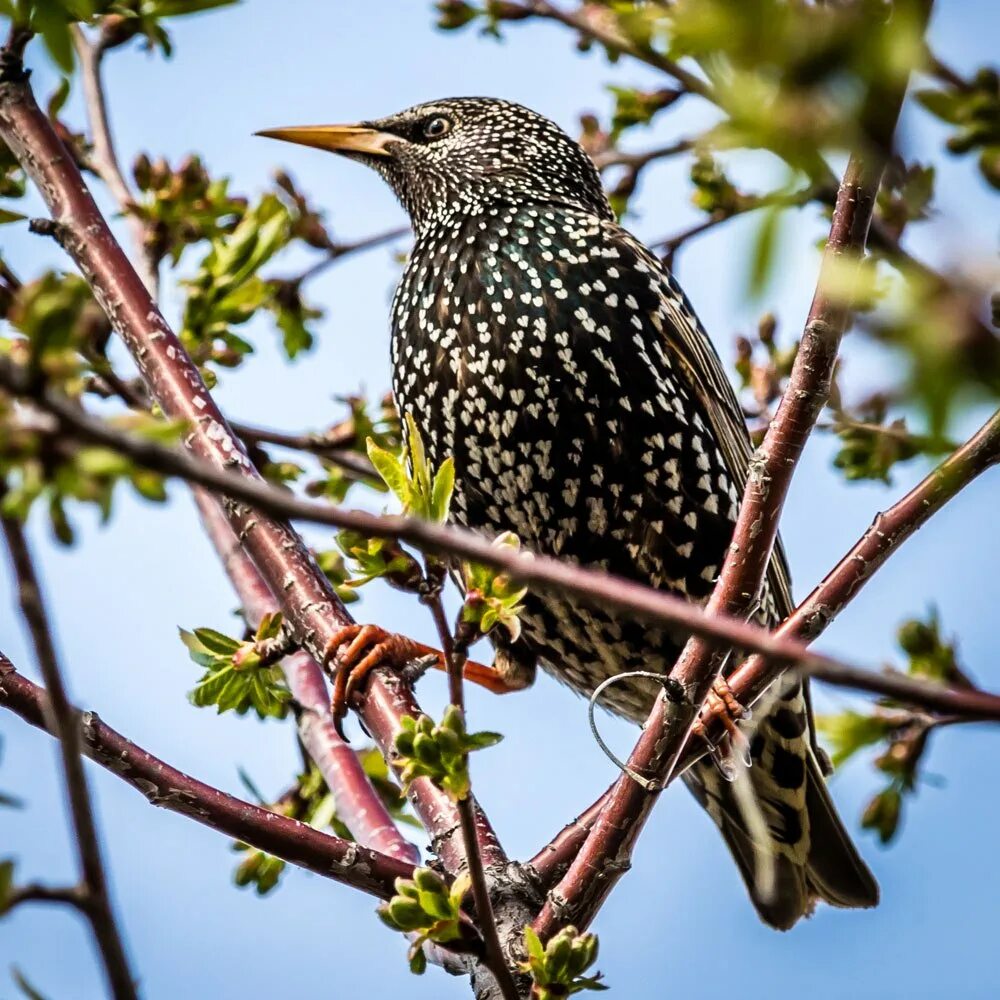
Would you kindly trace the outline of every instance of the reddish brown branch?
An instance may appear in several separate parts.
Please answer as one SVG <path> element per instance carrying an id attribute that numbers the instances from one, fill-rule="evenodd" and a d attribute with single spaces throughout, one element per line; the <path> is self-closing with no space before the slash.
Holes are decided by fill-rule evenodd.
<path id="1" fill-rule="evenodd" d="M 10 555 L 21 609 L 30 634 L 39 668 L 49 692 L 44 708 L 47 727 L 58 740 L 66 794 L 75 835 L 74 839 L 80 873 L 80 907 L 88 919 L 100 952 L 110 991 L 116 1000 L 135 1000 L 137 994 L 120 931 L 113 911 L 92 801 L 82 760 L 79 717 L 69 702 L 55 648 L 54 640 L 34 562 L 21 523 L 12 517 L 2 517 L 0 522 Z M 0 499 L 7 490 L 0 479 Z"/>
<path id="2" fill-rule="evenodd" d="M 297 721 L 300 738 L 333 794 L 338 816 L 359 843 L 413 864 L 419 863 L 419 851 L 400 834 L 396 824 L 365 773 L 356 754 L 338 735 L 330 713 L 328 694 L 321 667 L 305 652 L 285 657 L 281 667 L 298 708 Z M 156 262 L 147 251 L 146 228 L 132 213 L 133 193 L 120 168 L 113 141 L 101 73 L 101 62 L 106 49 L 103 34 L 91 45 L 79 25 L 73 27 L 73 40 L 79 56 L 93 145 L 92 164 L 131 223 L 135 248 L 149 268 L 144 280 L 155 298 L 157 287 Z M 206 492 L 194 490 L 205 528 L 242 602 L 249 624 L 255 629 L 265 615 L 278 611 L 278 604 L 249 557 L 245 554 L 218 504 Z M 400 235 L 394 231 L 350 244 L 331 246 L 327 263 Z M 118 380 L 112 387 L 130 407 L 145 393 L 132 393 Z M 341 428 L 340 439 L 357 436 L 353 426 Z M 338 440 L 335 430 L 324 437 L 324 445 L 333 446 Z M 341 448 L 351 440 L 340 440 Z"/>
<path id="3" fill-rule="evenodd" d="M 299 707 L 297 719 L 300 740 L 323 776 L 334 797 L 337 815 L 359 843 L 412 864 L 419 863 L 419 851 L 403 837 L 382 800 L 372 786 L 355 752 L 337 733 L 330 711 L 329 695 L 321 668 L 307 652 L 296 652 L 284 659 L 281 667 L 293 697 Z M 256 628 L 264 616 L 276 612 L 278 605 L 256 568 L 246 555 L 217 504 L 204 490 L 195 489 L 195 499 L 207 534 L 222 560 L 227 574 L 241 602 L 248 624 Z"/>
<path id="4" fill-rule="evenodd" d="M 795 664 L 808 672 L 821 674 L 825 668 L 856 667 L 812 651 L 801 642 L 743 620 L 709 612 L 672 595 L 623 578 L 549 558 L 498 547 L 473 532 L 401 516 L 382 516 L 299 498 L 270 484 L 250 480 L 215 468 L 184 453 L 128 435 L 89 415 L 61 397 L 48 394 L 36 398 L 39 405 L 57 415 L 69 431 L 130 456 L 136 463 L 240 499 L 256 509 L 303 520 L 357 531 L 365 535 L 398 539 L 424 549 L 496 567 L 535 590 L 569 593 L 592 605 L 614 608 L 648 621 L 669 624 L 718 646 L 742 648 L 779 665 Z M 994 434 L 980 442 L 979 471 L 1000 459 L 1000 439 Z M 22 395 L 27 389 L 16 370 L 0 357 L 0 385 Z M 958 485 L 940 503 L 958 491 Z"/>
<path id="5" fill-rule="evenodd" d="M 611 788 L 582 813 L 568 824 L 537 854 L 527 863 L 537 875 L 542 885 L 548 888 L 564 875 L 566 870 L 579 851 L 598 817 L 611 790 Z"/>
<path id="6" fill-rule="evenodd" d="M 856 595 L 893 552 L 947 503 L 982 473 L 1000 460 L 1000 414 L 999 410 L 979 431 L 893 506 L 877 516 L 867 531 L 775 633 L 778 637 L 809 642 L 818 636 Z M 729 680 L 738 698 L 745 704 L 751 704 L 767 687 L 772 672 L 761 656 L 752 656 L 735 671 Z M 843 670 L 816 665 L 808 673 L 834 684 L 856 674 L 852 669 Z M 902 699 L 934 711 L 950 711 L 944 703 L 928 703 L 914 690 Z M 873 693 L 896 696 L 884 687 Z M 855 685 L 872 691 L 867 683 Z"/>
<path id="7" fill-rule="evenodd" d="M 199 373 L 109 229 L 73 161 L 36 104 L 25 77 L 13 74 L 0 85 L 0 135 L 36 184 L 52 215 L 52 222 L 38 228 L 54 235 L 75 261 L 137 365 L 149 391 L 167 417 L 180 420 L 191 428 L 185 443 L 194 454 L 220 472 L 229 469 L 249 487 L 265 485 L 206 388 Z M 231 526 L 272 593 L 278 595 L 284 615 L 299 643 L 319 662 L 326 661 L 333 637 L 352 620 L 296 532 L 285 522 L 269 518 L 235 498 L 221 500 Z M 421 714 L 409 687 L 375 675 L 360 710 L 366 726 L 388 753 L 401 716 Z M 414 805 L 444 853 L 441 857 L 452 871 L 460 865 L 463 853 L 454 808 L 446 796 L 418 781 L 414 785 Z M 484 856 L 502 863 L 506 861 L 491 830 L 486 837 L 485 821 L 480 814 Z"/>
<path id="8" fill-rule="evenodd" d="M 856 596 L 893 553 L 947 503 L 985 471 L 1000 462 L 1000 410 L 979 431 L 899 501 L 876 517 L 870 528 L 775 632 L 778 637 L 813 642 Z M 999 720 L 995 712 L 1000 705 L 995 694 L 961 691 L 928 684 L 898 674 L 834 667 L 829 664 L 808 671 L 811 675 L 827 682 L 853 687 L 939 713 L 952 712 L 956 694 L 962 704 L 961 721 Z M 580 850 L 611 789 L 564 829 L 529 862 L 545 885 L 552 885 Z M 765 690 L 771 667 L 766 656 L 754 655 L 730 675 L 730 685 L 739 701 L 749 706 Z M 699 745 L 688 744 L 675 777 L 704 755 Z M 720 720 L 707 719 L 709 740 L 718 740 L 723 734 Z"/>
<path id="9" fill-rule="evenodd" d="M 87 756 L 140 791 L 152 804 L 164 807 L 297 866 L 386 900 L 394 893 L 393 881 L 398 877 L 411 877 L 414 866 L 317 830 L 307 825 L 235 798 L 171 767 L 106 725 L 92 711 L 81 714 L 71 707 Z M 0 652 L 0 703 L 34 726 L 52 732 L 45 718 L 48 700 L 45 690 L 20 675 L 8 659 Z"/>
<path id="10" fill-rule="evenodd" d="M 849 303 L 831 291 L 833 269 L 860 265 L 888 149 L 905 93 L 905 81 L 888 97 L 879 119 L 885 130 L 865 156 L 855 154 L 849 162 L 839 190 L 816 291 L 784 397 L 751 466 L 731 544 L 718 581 L 707 604 L 707 614 L 745 618 L 753 610 L 763 582 L 777 534 L 778 522 L 791 478 L 806 441 L 827 398 L 840 340 L 850 321 Z M 687 741 L 689 731 L 727 655 L 727 647 L 692 634 L 670 676 L 677 685 L 660 693 L 628 762 L 628 771 L 649 777 L 652 786 L 641 785 L 625 773 L 618 779 L 582 848 L 557 886 L 552 890 L 534 925 L 544 938 L 566 923 L 586 927 L 627 867 L 632 848 L 659 793 L 668 782 Z M 772 681 L 788 665 L 772 658 L 768 666 Z"/>

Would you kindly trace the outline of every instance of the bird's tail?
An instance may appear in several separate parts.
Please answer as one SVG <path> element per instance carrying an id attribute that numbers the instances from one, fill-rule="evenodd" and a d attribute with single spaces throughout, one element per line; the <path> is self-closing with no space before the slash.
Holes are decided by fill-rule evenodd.
<path id="1" fill-rule="evenodd" d="M 747 773 L 761 822 L 749 824 L 735 785 L 722 778 L 712 761 L 702 761 L 686 776 L 689 786 L 716 822 L 738 866 L 760 919 L 777 929 L 788 930 L 802 917 L 811 914 L 818 900 L 844 908 L 870 908 L 878 903 L 880 889 L 856 848 L 837 813 L 807 734 L 787 740 L 764 718 L 752 743 L 753 765 Z"/>

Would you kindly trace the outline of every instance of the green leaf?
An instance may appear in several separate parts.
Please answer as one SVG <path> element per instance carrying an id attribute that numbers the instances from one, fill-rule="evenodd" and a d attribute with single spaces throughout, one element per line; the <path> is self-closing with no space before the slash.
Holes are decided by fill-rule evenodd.
<path id="1" fill-rule="evenodd" d="M 829 739 L 833 750 L 832 761 L 834 767 L 838 767 L 853 755 L 865 747 L 879 743 L 891 733 L 894 724 L 884 718 L 852 711 L 846 711 L 837 715 L 817 716 L 817 725 L 821 733 Z"/>
<path id="2" fill-rule="evenodd" d="M 438 470 L 434 478 L 431 496 L 429 513 L 431 520 L 441 523 L 446 522 L 450 509 L 450 504 L 455 482 L 455 467 L 453 458 L 449 456 Z"/>
<path id="3" fill-rule="evenodd" d="M 198 641 L 211 652 L 225 656 L 233 655 L 241 646 L 240 641 L 213 629 L 207 628 L 195 628 L 194 634 Z"/>
<path id="4" fill-rule="evenodd" d="M 775 205 L 762 212 L 762 219 L 757 231 L 751 256 L 751 266 L 748 289 L 752 298 L 759 298 L 766 290 L 773 275 L 773 268 L 779 244 L 780 226 L 783 215 L 783 207 Z"/>
<path id="5" fill-rule="evenodd" d="M 56 119 L 62 109 L 65 105 L 70 93 L 70 80 L 63 76 L 57 89 L 49 99 L 47 107 L 47 113 L 50 119 Z"/>
<path id="6" fill-rule="evenodd" d="M 538 935 L 530 925 L 526 925 L 524 931 L 524 937 L 526 949 L 528 956 L 539 962 L 543 961 L 545 956 L 544 948 Z"/>
<path id="7" fill-rule="evenodd" d="M 74 67 L 74 59 L 69 22 L 65 8 L 58 0 L 33 0 L 32 26 L 42 37 L 46 47 L 57 66 L 66 74 L 72 74 Z"/>
<path id="8" fill-rule="evenodd" d="M 409 505 L 412 495 L 410 484 L 403 464 L 397 456 L 376 444 L 372 438 L 367 439 L 367 452 L 370 460 L 378 473 L 389 488 L 405 507 Z"/>
<path id="9" fill-rule="evenodd" d="M 894 837 L 898 830 L 902 806 L 902 795 L 899 789 L 894 786 L 890 786 L 871 800 L 863 813 L 861 822 L 862 828 L 875 830 L 882 844 L 888 844 Z"/>
<path id="10" fill-rule="evenodd" d="M 14 212 L 6 209 L 0 208 L 0 225 L 4 225 L 17 222 L 23 221 L 27 220 L 27 216 L 20 213 Z"/>

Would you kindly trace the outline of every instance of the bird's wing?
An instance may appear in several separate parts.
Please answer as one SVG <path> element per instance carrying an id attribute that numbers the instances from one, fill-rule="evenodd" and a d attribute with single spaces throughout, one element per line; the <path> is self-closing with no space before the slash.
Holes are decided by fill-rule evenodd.
<path id="1" fill-rule="evenodd" d="M 608 223 L 608 237 L 614 243 L 623 243 L 644 262 L 661 283 L 660 291 L 671 322 L 664 324 L 662 333 L 674 358 L 683 366 L 688 384 L 697 395 L 735 480 L 741 488 L 747 481 L 753 451 L 740 404 L 716 350 L 697 318 L 683 291 L 658 258 L 629 233 L 613 223 Z M 770 594 L 775 604 L 774 613 L 779 620 L 787 616 L 793 607 L 789 569 L 782 544 L 777 538 L 767 576 Z"/>

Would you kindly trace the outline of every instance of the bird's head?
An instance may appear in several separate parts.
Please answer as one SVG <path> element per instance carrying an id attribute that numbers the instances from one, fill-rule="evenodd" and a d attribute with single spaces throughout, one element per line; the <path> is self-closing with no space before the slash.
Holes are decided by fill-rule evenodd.
<path id="1" fill-rule="evenodd" d="M 582 148 L 555 123 L 520 105 L 496 98 L 449 98 L 419 105 L 387 117 L 355 124 L 290 127 L 263 131 L 256 134 L 333 151 L 372 166 L 390 184 L 409 214 L 418 234 L 436 221 L 464 213 L 474 213 L 496 204 L 544 203 L 566 205 L 613 219 L 596 167 Z"/>

